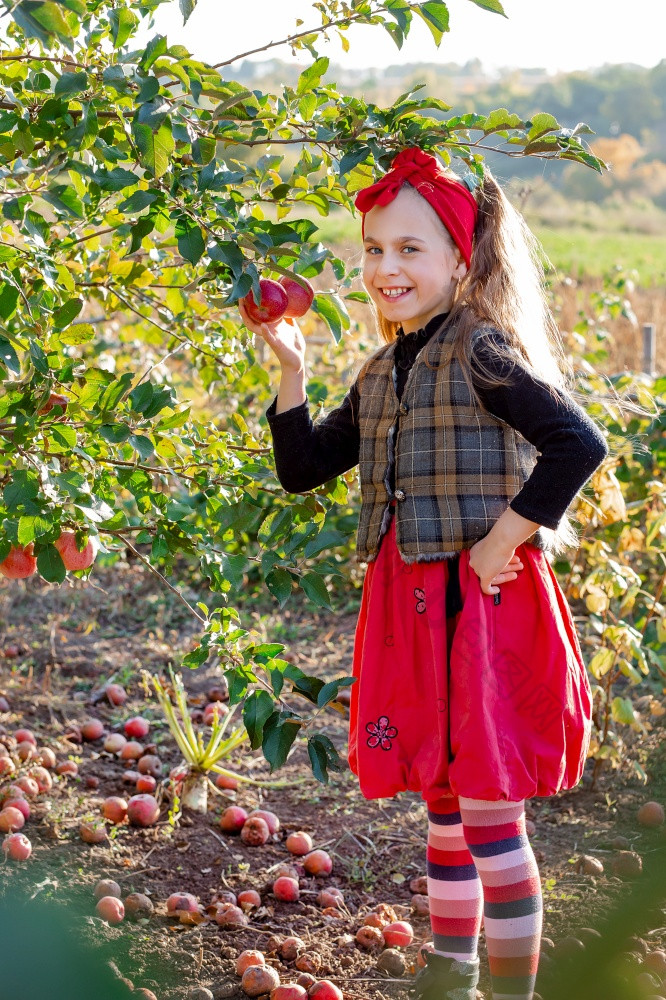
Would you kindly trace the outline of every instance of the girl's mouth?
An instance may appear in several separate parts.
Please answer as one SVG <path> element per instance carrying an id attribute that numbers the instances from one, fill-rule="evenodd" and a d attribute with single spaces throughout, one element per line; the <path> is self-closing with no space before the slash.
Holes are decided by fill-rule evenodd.
<path id="1" fill-rule="evenodd" d="M 387 301 L 394 302 L 402 300 L 412 289 L 407 287 L 396 287 L 394 288 L 381 288 L 380 291 L 383 298 Z"/>

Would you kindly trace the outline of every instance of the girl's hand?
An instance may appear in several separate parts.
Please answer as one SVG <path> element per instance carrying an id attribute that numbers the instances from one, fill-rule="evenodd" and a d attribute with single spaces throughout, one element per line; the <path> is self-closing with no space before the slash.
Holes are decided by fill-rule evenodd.
<path id="1" fill-rule="evenodd" d="M 524 567 L 519 557 L 515 555 L 515 550 L 502 551 L 493 543 L 488 544 L 488 535 L 474 544 L 470 549 L 469 565 L 479 577 L 481 589 L 484 594 L 494 594 L 499 592 L 499 585 L 517 578 L 518 574 Z"/>
<path id="2" fill-rule="evenodd" d="M 296 322 L 292 319 L 283 319 L 275 323 L 265 323 L 257 324 L 249 317 L 242 301 L 239 301 L 238 306 L 245 326 L 255 334 L 262 337 L 273 351 L 277 358 L 283 370 L 293 370 L 298 372 L 304 369 L 305 363 L 305 340 Z"/>

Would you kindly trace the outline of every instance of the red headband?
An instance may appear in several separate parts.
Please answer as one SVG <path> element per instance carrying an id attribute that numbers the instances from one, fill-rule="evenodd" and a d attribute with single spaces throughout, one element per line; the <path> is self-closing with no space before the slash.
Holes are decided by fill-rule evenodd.
<path id="1" fill-rule="evenodd" d="M 376 205 L 385 206 L 395 198 L 404 182 L 409 182 L 432 206 L 446 227 L 469 268 L 473 237 L 478 211 L 478 207 L 475 198 L 465 185 L 448 177 L 436 157 L 416 147 L 409 147 L 399 152 L 392 162 L 390 170 L 376 183 L 360 191 L 355 200 L 356 207 L 363 215 Z M 365 217 L 362 223 L 363 235 Z"/>

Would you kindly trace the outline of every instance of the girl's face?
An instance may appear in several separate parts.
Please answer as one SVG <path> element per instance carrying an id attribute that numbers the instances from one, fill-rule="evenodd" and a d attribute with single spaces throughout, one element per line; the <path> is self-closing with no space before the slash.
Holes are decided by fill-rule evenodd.
<path id="1" fill-rule="evenodd" d="M 431 318 L 450 309 L 457 281 L 467 273 L 467 266 L 435 211 L 424 198 L 412 188 L 403 188 L 387 206 L 374 206 L 365 216 L 363 283 L 372 300 L 386 319 L 401 325 L 406 334 L 422 328 Z"/>

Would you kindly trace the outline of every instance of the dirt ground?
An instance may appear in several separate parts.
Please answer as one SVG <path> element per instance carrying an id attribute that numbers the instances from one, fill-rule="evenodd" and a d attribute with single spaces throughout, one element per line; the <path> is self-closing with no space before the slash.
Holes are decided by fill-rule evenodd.
<path id="1" fill-rule="evenodd" d="M 347 766 L 326 787 L 310 778 L 306 751 L 298 743 L 286 766 L 273 777 L 283 788 L 247 787 L 211 796 L 208 815 L 169 817 L 170 799 L 164 794 L 160 822 L 151 828 L 112 827 L 106 844 L 87 846 L 79 837 L 79 823 L 98 816 L 104 796 L 134 794 L 123 781 L 124 763 L 101 749 L 102 741 L 81 744 L 66 737 L 74 724 L 96 715 L 110 731 L 121 731 L 124 720 L 139 713 L 152 721 L 151 738 L 167 772 L 181 759 L 155 701 L 143 685 L 141 671 L 161 672 L 192 646 L 195 634 L 185 609 L 169 594 L 159 592 L 138 564 L 97 571 L 92 583 L 50 588 L 37 579 L 0 586 L 0 689 L 11 709 L 0 713 L 0 740 L 25 725 L 62 760 L 78 762 L 78 778 L 57 777 L 51 791 L 39 797 L 25 830 L 34 845 L 29 862 L 0 864 L 0 902 L 26 897 L 66 903 L 98 958 L 138 988 L 152 989 L 159 999 L 187 998 L 195 987 L 208 987 L 215 998 L 243 998 L 233 959 L 245 948 L 261 948 L 285 981 L 299 974 L 272 950 L 275 936 L 297 935 L 305 942 L 320 977 L 337 983 L 348 1000 L 406 998 L 419 944 L 430 939 L 428 917 L 412 912 L 410 880 L 425 873 L 426 810 L 418 795 L 407 793 L 390 800 L 364 801 Z M 650 775 L 647 788 L 629 770 L 603 772 L 596 788 L 591 788 L 591 767 L 576 791 L 527 803 L 544 892 L 544 935 L 557 944 L 581 926 L 593 926 L 627 890 L 627 882 L 611 873 L 619 836 L 646 860 L 664 848 L 664 830 L 647 830 L 636 823 L 637 806 L 648 799 L 666 801 L 666 760 L 663 718 L 654 717 L 650 734 L 631 748 Z M 328 679 L 350 672 L 357 610 L 340 613 L 313 610 L 304 597 L 282 613 L 269 605 L 248 607 L 244 613 L 264 640 L 285 642 L 286 652 L 302 669 Z M 414 943 L 404 950 L 407 968 L 403 977 L 389 976 L 377 968 L 378 955 L 361 950 L 353 938 L 365 915 L 379 903 L 389 904 L 415 927 Z M 205 907 L 219 891 L 259 890 L 263 904 L 250 913 L 247 927 L 223 930 L 213 919 L 188 927 L 166 916 L 165 899 L 176 890 L 194 893 Z M 303 829 L 334 858 L 333 872 L 323 879 L 302 873 L 300 901 L 279 903 L 270 892 L 277 864 L 294 861 L 283 844 L 286 834 Z M 124 893 L 147 893 L 156 905 L 154 917 L 112 928 L 95 916 L 94 886 L 99 878 L 116 879 Z M 278 814 L 282 826 L 275 842 L 252 848 L 219 829 L 219 813 L 233 801 L 247 809 L 264 806 Z M 626 925 L 627 936 L 636 934 L 652 950 L 666 946 L 666 916 L 658 899 L 640 926 Z M 217 674 L 212 666 L 188 673 L 184 680 L 194 703 L 203 705 Z M 345 756 L 346 710 L 329 709 L 320 726 Z M 340 887 L 345 899 L 339 914 L 324 913 L 316 898 L 322 885 Z M 235 759 L 238 770 L 257 778 L 270 779 L 260 751 Z M 111 679 L 125 685 L 130 699 L 120 708 L 95 695 Z M 584 853 L 603 862 L 603 875 L 584 875 L 574 863 Z M 482 994 L 491 997 L 482 944 Z"/>

